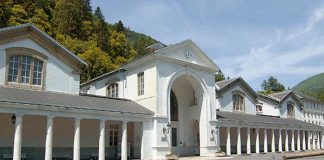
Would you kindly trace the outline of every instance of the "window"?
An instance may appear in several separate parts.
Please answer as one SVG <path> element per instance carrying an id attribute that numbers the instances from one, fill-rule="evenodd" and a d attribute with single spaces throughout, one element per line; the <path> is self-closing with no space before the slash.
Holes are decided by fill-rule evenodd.
<path id="1" fill-rule="evenodd" d="M 118 144 L 118 133 L 119 125 L 117 124 L 111 124 L 109 127 L 109 146 L 111 146 L 116 147 Z"/>
<path id="2" fill-rule="evenodd" d="M 262 113 L 262 105 L 256 105 L 256 112 L 258 113 Z"/>
<path id="3" fill-rule="evenodd" d="M 235 93 L 232 98 L 233 100 L 233 110 L 237 112 L 244 112 L 244 98 L 241 94 L 237 93 Z"/>
<path id="4" fill-rule="evenodd" d="M 294 118 L 294 103 L 290 101 L 288 102 L 287 103 L 287 114 L 288 118 Z"/>
<path id="5" fill-rule="evenodd" d="M 140 72 L 142 73 L 137 74 L 138 82 L 138 96 L 144 95 L 144 72 Z"/>
<path id="6" fill-rule="evenodd" d="M 42 86 L 43 84 L 44 70 L 44 59 L 40 53 L 36 53 L 36 52 L 29 49 L 16 48 L 14 49 L 10 49 L 6 50 L 8 59 L 7 60 L 7 76 L 6 80 L 8 85 L 18 87 L 26 87 L 28 86 L 37 88 Z"/>
<path id="7" fill-rule="evenodd" d="M 116 83 L 112 83 L 114 84 L 110 84 L 107 88 L 107 96 L 110 97 L 117 98 L 119 96 L 118 93 L 118 84 Z"/>
<path id="8" fill-rule="evenodd" d="M 177 145 L 177 128 L 172 128 L 171 132 L 172 130 L 172 136 L 171 134 L 172 138 L 172 147 L 176 147 Z"/>
<path id="9" fill-rule="evenodd" d="M 171 90 L 170 97 L 170 105 L 171 111 L 170 109 L 171 113 L 170 113 L 171 115 L 171 121 L 178 121 L 178 104 L 177 99 L 173 91 L 174 90 Z"/>

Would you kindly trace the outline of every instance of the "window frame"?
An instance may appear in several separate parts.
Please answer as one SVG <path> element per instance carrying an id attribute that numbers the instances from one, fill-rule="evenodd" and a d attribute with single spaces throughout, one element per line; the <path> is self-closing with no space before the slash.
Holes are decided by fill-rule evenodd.
<path id="1" fill-rule="evenodd" d="M 120 126 L 120 125 L 115 123 L 111 123 L 110 125 L 109 123 L 108 141 L 108 145 L 111 147 L 118 147 L 119 140 Z M 112 140 L 111 138 L 112 136 Z M 114 134 L 111 134 L 112 133 Z"/>
<path id="2" fill-rule="evenodd" d="M 287 107 L 287 118 L 295 118 L 295 105 L 292 101 L 288 101 L 286 105 Z M 289 108 L 290 105 L 292 108 L 292 115 L 290 115 Z"/>
<path id="3" fill-rule="evenodd" d="M 145 93 L 145 76 L 144 72 L 141 72 L 137 74 L 137 92 L 138 96 L 143 96 Z"/>
<path id="4" fill-rule="evenodd" d="M 115 98 L 119 98 L 119 84 L 116 82 L 109 84 L 106 88 L 106 96 L 108 97 Z M 112 91 L 116 91 L 114 93 L 114 95 Z M 111 93 L 110 91 L 111 89 Z"/>
<path id="5" fill-rule="evenodd" d="M 45 82 L 47 61 L 48 57 L 41 53 L 35 50 L 28 48 L 15 47 L 13 48 L 8 48 L 5 50 L 6 54 L 6 59 L 5 80 L 5 85 L 11 87 L 27 89 L 40 90 L 44 90 L 45 85 L 46 81 Z M 13 56 L 18 56 L 18 69 L 17 82 L 8 82 L 10 58 Z M 30 68 L 29 83 L 21 83 L 21 81 L 22 61 L 24 56 L 27 56 L 31 58 Z M 34 61 L 35 59 L 40 61 L 43 63 L 42 66 L 41 84 L 39 85 L 34 85 L 33 83 L 34 65 Z"/>
<path id="6" fill-rule="evenodd" d="M 263 106 L 258 104 L 256 106 L 256 113 L 262 113 L 263 111 Z"/>
<path id="7" fill-rule="evenodd" d="M 245 113 L 245 107 L 246 109 L 245 104 L 245 95 L 242 91 L 236 90 L 238 91 L 233 91 L 232 94 L 233 112 L 241 113 Z M 235 105 L 234 98 L 236 96 L 241 97 L 242 99 L 242 103 L 240 108 L 239 106 L 240 110 L 237 110 Z"/>

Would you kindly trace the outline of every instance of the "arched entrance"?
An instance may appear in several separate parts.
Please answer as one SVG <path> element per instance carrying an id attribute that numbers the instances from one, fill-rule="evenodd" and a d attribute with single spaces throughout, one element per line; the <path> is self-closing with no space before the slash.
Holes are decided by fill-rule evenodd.
<path id="1" fill-rule="evenodd" d="M 200 155 L 200 128 L 201 112 L 203 101 L 203 90 L 201 84 L 198 80 L 191 76 L 183 75 L 176 78 L 173 82 L 171 87 L 169 100 L 170 106 L 170 115 L 171 129 L 170 131 L 172 152 L 178 156 L 187 156 Z"/>

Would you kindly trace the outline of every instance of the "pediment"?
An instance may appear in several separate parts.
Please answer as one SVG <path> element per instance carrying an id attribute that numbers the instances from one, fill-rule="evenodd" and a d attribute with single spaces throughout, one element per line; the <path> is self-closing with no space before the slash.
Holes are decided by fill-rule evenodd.
<path id="1" fill-rule="evenodd" d="M 214 70 L 219 70 L 219 67 L 202 51 L 194 42 L 190 40 L 188 40 L 172 45 L 169 46 L 160 50 L 159 53 L 162 55 L 164 55 L 175 59 L 187 62 L 198 65 L 203 66 L 210 68 Z"/>

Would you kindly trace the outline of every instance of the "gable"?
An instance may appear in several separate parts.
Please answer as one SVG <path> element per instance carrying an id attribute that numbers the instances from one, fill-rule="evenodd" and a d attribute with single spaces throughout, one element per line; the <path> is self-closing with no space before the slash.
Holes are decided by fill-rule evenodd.
<path id="1" fill-rule="evenodd" d="M 219 70 L 219 67 L 202 51 L 195 43 L 190 40 L 187 40 L 173 45 L 171 45 L 158 51 L 160 54 L 168 57 L 173 58 L 178 60 L 187 62 L 198 65 L 203 66 L 210 68 L 214 70 Z"/>
<path id="2" fill-rule="evenodd" d="M 31 40 L 46 50 L 66 65 L 70 67 L 75 71 L 80 73 L 82 72 L 82 68 L 87 64 L 73 53 L 64 47 L 48 35 L 31 24 L 24 24 L 22 25 L 4 28 L 0 29 L 0 44 L 5 44 L 22 40 L 26 40 L 27 39 Z M 28 48 L 28 45 L 24 47 Z"/>

